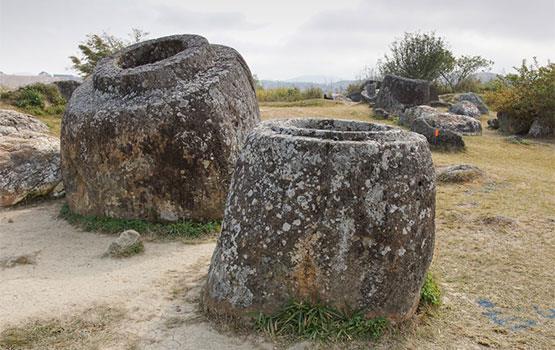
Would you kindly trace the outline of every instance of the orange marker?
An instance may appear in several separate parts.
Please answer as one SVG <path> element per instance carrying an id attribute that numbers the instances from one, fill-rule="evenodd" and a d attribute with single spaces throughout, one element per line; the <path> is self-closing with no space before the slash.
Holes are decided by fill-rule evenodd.
<path id="1" fill-rule="evenodd" d="M 435 129 L 434 134 L 435 137 L 438 137 L 439 135 L 439 129 Z"/>

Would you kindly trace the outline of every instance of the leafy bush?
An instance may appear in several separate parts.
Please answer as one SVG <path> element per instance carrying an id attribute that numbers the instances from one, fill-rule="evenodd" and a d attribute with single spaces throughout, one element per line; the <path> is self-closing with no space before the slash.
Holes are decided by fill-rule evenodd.
<path id="1" fill-rule="evenodd" d="M 435 306 L 440 304 L 441 300 L 440 301 L 441 295 L 441 291 L 439 287 L 433 278 L 432 274 L 429 271 L 426 275 L 424 284 L 421 290 L 421 299 L 420 301 L 422 305 L 430 305 Z"/>
<path id="2" fill-rule="evenodd" d="M 36 83 L 30 85 L 24 86 L 14 91 L 3 92 L 0 96 L 0 98 L 9 104 L 20 108 L 29 113 L 36 115 L 55 115 L 62 114 L 65 108 L 66 101 L 65 100 L 56 86 L 51 84 Z"/>
<path id="3" fill-rule="evenodd" d="M 266 315 L 259 313 L 255 318 L 255 325 L 258 330 L 264 332 L 273 337 L 278 336 L 291 336 L 304 339 L 327 341 L 333 340 L 376 339 L 380 337 L 388 324 L 387 320 L 383 318 L 371 319 L 366 319 L 361 311 L 350 315 L 332 308 L 319 304 L 314 305 L 306 302 L 301 302 L 291 301 L 281 310 L 272 315 Z"/>
<path id="4" fill-rule="evenodd" d="M 528 65 L 524 59 L 522 65 L 514 70 L 518 72 L 515 74 L 509 74 L 504 77 L 498 79 L 492 83 L 493 87 L 485 93 L 486 100 L 492 107 L 495 110 L 508 113 L 511 117 L 529 120 L 537 118 L 541 118 L 555 125 L 555 64 L 549 63 L 545 66 L 540 66 L 534 57 L 532 64 Z"/>
<path id="5" fill-rule="evenodd" d="M 295 87 L 291 88 L 287 88 L 279 88 L 267 89 L 261 88 L 257 89 L 256 94 L 259 102 L 291 102 L 305 100 L 310 99 L 323 98 L 323 93 L 321 89 L 316 87 L 312 87 L 302 91 L 298 88 Z"/>

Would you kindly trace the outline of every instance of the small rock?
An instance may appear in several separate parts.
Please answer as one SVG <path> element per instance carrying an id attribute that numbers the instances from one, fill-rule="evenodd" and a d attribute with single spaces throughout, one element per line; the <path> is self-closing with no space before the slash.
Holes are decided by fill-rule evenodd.
<path id="1" fill-rule="evenodd" d="M 496 118 L 492 118 L 487 121 L 488 127 L 495 130 L 499 128 L 499 120 Z"/>
<path id="2" fill-rule="evenodd" d="M 494 215 L 496 216 L 484 216 L 479 219 L 480 223 L 487 225 L 494 226 L 512 226 L 516 225 L 516 221 L 514 219 L 507 217 L 499 215 Z"/>
<path id="3" fill-rule="evenodd" d="M 435 100 L 437 101 L 431 101 L 429 104 L 429 106 L 434 107 L 441 107 L 448 108 L 452 106 L 452 103 L 447 102 L 439 100 Z"/>
<path id="4" fill-rule="evenodd" d="M 120 234 L 120 235 L 115 241 L 111 243 L 108 249 L 103 256 L 106 257 L 128 257 L 133 255 L 138 254 L 144 251 L 144 246 L 140 238 L 141 237 L 139 233 L 133 230 L 126 230 Z"/>
<path id="5" fill-rule="evenodd" d="M 505 138 L 506 141 L 513 144 L 528 145 L 530 144 L 530 142 L 522 137 L 517 135 L 513 135 Z"/>
<path id="6" fill-rule="evenodd" d="M 482 177 L 484 174 L 482 170 L 475 166 L 466 164 L 460 164 L 437 169 L 436 174 L 436 178 L 438 182 L 445 183 L 459 183 L 471 181 L 478 178 Z"/>
<path id="7" fill-rule="evenodd" d="M 416 106 L 407 109 L 399 115 L 399 124 L 407 127 L 411 127 L 413 122 L 418 118 L 425 116 L 432 115 L 439 113 L 439 111 L 432 107 L 426 105 Z"/>
<path id="8" fill-rule="evenodd" d="M 536 118 L 532 123 L 532 124 L 528 132 L 528 136 L 530 137 L 537 138 L 546 137 L 552 135 L 553 135 L 554 131 L 553 125 L 548 121 L 544 119 L 538 118 Z"/>
<path id="9" fill-rule="evenodd" d="M 499 125 L 499 130 L 505 133 L 522 135 L 527 134 L 530 129 L 532 124 L 532 120 L 528 118 L 524 118 L 506 112 L 500 111 L 496 113 Z"/>
<path id="10" fill-rule="evenodd" d="M 389 117 L 389 113 L 385 110 L 381 108 L 375 108 L 374 111 L 374 115 L 381 118 L 386 119 Z"/>
<path id="11" fill-rule="evenodd" d="M 478 95 L 472 92 L 467 92 L 469 93 L 464 93 L 458 96 L 457 99 L 459 101 L 468 101 L 474 104 L 482 114 L 487 114 L 489 111 L 488 107 L 487 107 L 482 98 Z"/>
<path id="12" fill-rule="evenodd" d="M 449 151 L 461 151 L 465 148 L 465 144 L 461 134 L 453 130 L 443 128 L 431 119 L 424 117 L 420 117 L 413 122 L 411 126 L 411 131 L 424 135 L 432 148 Z"/>
<path id="13" fill-rule="evenodd" d="M 25 254 L 0 258 L 0 267 L 3 268 L 11 268 L 16 266 L 17 265 L 26 265 L 35 264 L 36 262 L 36 256 L 37 256 L 39 252 L 35 252 L 31 254 Z"/>
<path id="14" fill-rule="evenodd" d="M 474 103 L 464 100 L 456 103 L 450 107 L 448 111 L 455 114 L 459 115 L 463 115 L 478 119 L 480 118 L 480 111 Z"/>

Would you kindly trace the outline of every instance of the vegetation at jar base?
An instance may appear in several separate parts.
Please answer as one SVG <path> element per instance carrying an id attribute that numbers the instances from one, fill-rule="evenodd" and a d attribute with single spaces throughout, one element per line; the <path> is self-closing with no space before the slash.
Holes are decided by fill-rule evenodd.
<path id="1" fill-rule="evenodd" d="M 86 231 L 99 232 L 113 234 L 117 234 L 127 230 L 132 229 L 142 234 L 152 235 L 161 239 L 184 238 L 192 238 L 194 239 L 206 237 L 217 234 L 220 229 L 220 223 L 215 221 L 202 223 L 184 220 L 176 222 L 166 223 L 155 223 L 137 219 L 123 219 L 104 217 L 81 215 L 72 212 L 67 204 L 64 204 L 60 211 L 60 217 L 66 220 L 70 223 L 79 227 Z"/>
<path id="2" fill-rule="evenodd" d="M 388 324 L 387 320 L 383 318 L 371 319 L 366 319 L 361 312 L 356 312 L 352 314 L 348 314 L 320 304 L 312 304 L 307 302 L 297 301 L 291 301 L 281 310 L 272 315 L 266 315 L 262 313 L 257 314 L 254 319 L 256 329 L 265 333 L 273 337 L 280 336 L 288 336 L 302 339 L 326 341 L 365 340 L 371 340 L 379 338 L 385 330 Z"/>
<path id="3" fill-rule="evenodd" d="M 441 291 L 438 285 L 434 279 L 432 274 L 429 271 L 426 275 L 424 284 L 421 290 L 421 294 L 420 303 L 422 305 L 427 305 L 436 306 L 441 303 Z"/>

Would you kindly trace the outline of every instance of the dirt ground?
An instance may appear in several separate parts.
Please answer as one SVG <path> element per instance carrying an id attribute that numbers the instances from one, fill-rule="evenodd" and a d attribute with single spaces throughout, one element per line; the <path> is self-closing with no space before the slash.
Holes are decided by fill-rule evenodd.
<path id="1" fill-rule="evenodd" d="M 484 136 L 466 137 L 467 149 L 464 153 L 434 153 L 435 166 L 465 163 L 479 166 L 485 173 L 485 177 L 466 184 L 440 184 L 437 191 L 436 246 L 431 270 L 438 280 L 443 292 L 443 303 L 433 315 L 403 329 L 388 333 L 375 347 L 401 349 L 553 349 L 555 345 L 555 145 L 552 141 L 514 144 L 492 131 L 484 129 Z M 52 319 L 61 320 L 92 315 L 98 310 L 121 310 L 106 328 L 96 327 L 80 339 L 38 348 L 107 349 L 202 349 L 343 348 L 368 348 L 369 344 L 327 345 L 303 343 L 286 345 L 274 343 L 257 335 L 237 335 L 212 325 L 198 311 L 198 295 L 209 265 L 214 243 L 186 244 L 179 242 L 146 242 L 144 254 L 126 259 L 100 258 L 114 237 L 95 233 L 81 232 L 56 216 L 64 200 L 56 200 L 10 209 L 0 209 L 0 258 L 20 254 L 35 255 L 35 263 L 0 269 L 0 332 L 12 325 L 26 326 L 33 320 L 39 323 Z M 287 107 L 261 106 L 264 118 L 282 118 L 288 116 L 327 116 L 371 121 L 371 111 L 368 107 L 328 104 L 314 107 Z"/>

